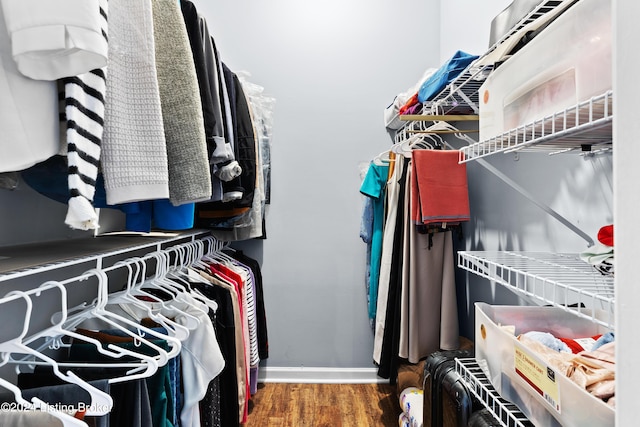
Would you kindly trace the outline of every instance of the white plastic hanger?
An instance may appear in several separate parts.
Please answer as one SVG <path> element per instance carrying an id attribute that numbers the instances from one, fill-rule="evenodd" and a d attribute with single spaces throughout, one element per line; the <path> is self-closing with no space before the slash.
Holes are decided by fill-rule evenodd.
<path id="1" fill-rule="evenodd" d="M 155 309 L 147 302 L 141 300 L 135 295 L 142 295 L 152 300 L 154 304 L 163 307 L 165 302 L 153 295 L 135 288 L 139 274 L 142 268 L 139 263 L 130 261 L 117 262 L 116 265 L 123 265 L 129 270 L 129 274 L 125 290 L 110 294 L 108 300 L 107 304 L 117 304 L 138 321 L 142 320 L 137 316 L 127 311 L 127 307 L 133 306 L 141 310 L 151 319 L 165 328 L 169 334 L 181 341 L 186 340 L 190 334 L 188 327 L 179 324 L 163 314 L 161 310 Z M 136 266 L 136 274 L 133 273 L 133 266 Z"/>
<path id="2" fill-rule="evenodd" d="M 105 309 L 108 299 L 108 278 L 103 270 L 93 269 L 88 272 L 95 275 L 98 279 L 98 296 L 93 305 L 86 310 L 70 317 L 64 327 L 75 327 L 87 319 L 94 318 L 101 320 L 130 337 L 134 338 L 134 342 L 144 344 L 157 352 L 154 357 L 157 361 L 159 366 L 165 365 L 169 359 L 178 355 L 181 348 L 181 344 L 179 340 L 152 330 L 137 323 L 109 311 Z M 147 336 L 154 337 L 162 340 L 166 340 L 172 349 L 168 352 L 164 350 L 149 340 L 145 338 Z M 128 329 L 123 325 L 129 326 L 132 330 Z"/>
<path id="3" fill-rule="evenodd" d="M 197 267 L 206 270 L 210 267 L 203 260 L 205 253 L 205 242 L 201 240 L 196 240 L 198 241 L 193 242 L 194 246 L 191 255 L 193 256 L 188 261 L 186 266 L 183 270 L 183 272 L 187 272 L 189 267 Z M 211 248 L 211 246 L 208 247 Z"/>
<path id="4" fill-rule="evenodd" d="M 63 309 L 52 317 L 53 326 L 28 337 L 23 341 L 27 345 L 43 337 L 48 337 L 44 344 L 36 350 L 41 351 L 48 347 L 55 349 L 62 336 L 68 336 L 94 345 L 99 353 L 117 359 L 126 355 L 140 361 L 136 362 L 110 363 L 57 362 L 59 367 L 102 368 L 129 368 L 124 377 L 114 377 L 109 379 L 109 383 L 114 383 L 149 377 L 155 373 L 159 366 L 157 361 L 152 356 L 132 351 L 110 343 L 105 346 L 99 341 L 94 338 L 77 333 L 64 328 L 63 325 L 67 322 L 66 297 L 63 298 Z M 31 360 L 26 357 L 18 360 L 13 360 L 13 364 L 40 365 L 47 365 L 47 363 Z M 79 314 L 80 319 L 84 320 L 83 314 Z"/>
<path id="5" fill-rule="evenodd" d="M 160 365 L 166 364 L 169 359 L 178 355 L 181 349 L 181 342 L 174 337 L 155 331 L 136 322 L 116 314 L 105 309 L 108 299 L 108 279 L 104 271 L 96 270 L 96 272 L 99 276 L 99 281 L 103 282 L 103 289 L 102 300 L 97 303 L 94 312 L 100 319 L 109 322 L 110 319 L 113 325 L 139 341 L 144 343 L 159 352 L 160 359 L 159 361 Z M 142 338 L 144 334 L 158 339 L 167 341 L 170 347 L 170 351 L 168 353 L 150 341 Z M 137 331 L 137 334 L 117 323 L 118 322 L 124 323 Z"/>
<path id="6" fill-rule="evenodd" d="M 204 307 L 209 305 L 209 299 L 205 297 L 200 293 L 193 290 L 189 281 L 193 279 L 188 270 L 188 266 L 197 265 L 204 270 L 208 270 L 208 265 L 201 261 L 199 254 L 198 246 L 198 242 L 192 242 L 178 246 L 174 248 L 176 254 L 173 265 L 167 265 L 167 277 L 174 281 L 174 283 L 179 284 L 183 287 L 190 297 L 201 303 L 204 311 Z M 197 281 L 204 282 L 204 278 L 198 275 Z M 169 262 L 168 256 L 166 261 Z"/>
<path id="7" fill-rule="evenodd" d="M 200 319 L 194 315 L 181 309 L 179 303 L 189 306 L 190 309 L 199 310 L 203 316 L 206 312 L 199 307 L 189 295 L 189 291 L 182 285 L 170 280 L 166 276 L 166 271 L 168 267 L 168 255 L 166 251 L 157 251 L 148 255 L 156 259 L 156 273 L 154 278 L 146 281 L 142 284 L 142 288 L 147 287 L 156 288 L 173 295 L 172 300 L 164 301 L 165 309 L 177 311 L 182 316 L 186 323 L 185 326 L 192 330 L 198 327 L 200 323 Z"/>
<path id="8" fill-rule="evenodd" d="M 30 402 L 23 398 L 21 390 L 15 385 L 10 383 L 4 379 L 0 378 L 0 385 L 13 393 L 15 401 L 28 410 L 44 410 L 62 422 L 63 426 L 68 427 L 87 427 L 86 423 L 68 414 L 59 411 L 54 407 L 35 397 L 33 397 Z M 26 294 L 16 291 L 11 294 L 0 299 L 0 305 L 21 299 L 25 301 L 25 309 L 23 323 L 23 328 L 18 336 L 0 343 L 0 351 L 3 355 L 0 365 L 1 366 L 7 363 L 10 352 L 23 346 L 22 340 L 27 333 L 29 328 L 29 322 L 32 310 L 32 302 Z"/>
<path id="9" fill-rule="evenodd" d="M 113 406 L 113 400 L 110 395 L 94 387 L 71 372 L 61 375 L 58 362 L 50 358 L 44 358 L 41 352 L 34 350 L 33 351 L 24 353 L 45 361 L 52 365 L 53 371 L 56 375 L 67 382 L 75 384 L 88 392 L 91 398 L 91 404 L 87 411 L 87 415 L 95 416 L 99 416 L 108 414 Z M 24 295 L 30 299 L 40 296 L 44 292 L 48 290 L 55 289 L 60 291 L 61 299 L 61 312 L 66 312 L 66 289 L 60 283 L 51 281 L 44 284 L 32 290 L 20 292 L 20 295 Z M 28 348 L 28 344 L 42 337 L 54 335 L 67 335 L 82 339 L 82 336 L 62 329 L 60 322 L 26 339 L 22 338 L 21 343 L 25 349 Z M 16 360 L 8 359 L 7 362 L 20 364 L 21 360 Z M 12 292 L 6 295 L 11 296 Z M 18 350 L 23 347 L 16 347 Z"/>
<path id="10" fill-rule="evenodd" d="M 396 160 L 395 159 L 391 159 L 390 156 L 391 148 L 380 153 L 373 158 L 373 163 L 379 166 L 384 166 L 389 164 Z"/>

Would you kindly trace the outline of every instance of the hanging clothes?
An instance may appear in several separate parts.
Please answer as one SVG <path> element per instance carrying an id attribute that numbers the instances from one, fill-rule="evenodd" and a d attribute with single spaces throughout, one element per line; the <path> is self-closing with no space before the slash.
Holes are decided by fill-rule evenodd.
<path id="1" fill-rule="evenodd" d="M 406 194 L 407 172 L 409 161 L 401 156 L 397 156 L 395 169 L 401 168 L 398 177 L 398 199 L 395 225 L 387 222 L 386 227 L 394 226 L 392 256 L 389 276 L 388 293 L 384 328 L 380 328 L 382 335 L 382 341 L 380 345 L 380 360 L 378 366 L 378 375 L 383 378 L 389 379 L 391 384 L 395 384 L 397 376 L 399 347 L 400 343 L 400 309 L 402 282 L 403 278 L 402 271 L 405 263 L 404 238 L 404 231 L 406 212 Z"/>
<path id="2" fill-rule="evenodd" d="M 98 0 L 67 1 L 59 4 L 53 4 L 46 0 L 29 0 L 18 2 L 5 0 L 1 2 L 5 13 L 6 22 L 12 39 L 12 55 L 21 73 L 32 79 L 53 81 L 63 77 L 73 76 L 104 67 L 107 62 L 107 46 L 103 37 L 101 19 L 97 12 L 99 8 Z"/>
<path id="3" fill-rule="evenodd" d="M 20 171 L 52 156 L 64 151 L 59 135 L 58 99 L 56 82 L 31 79 L 20 73 L 12 56 L 11 41 L 7 27 L 3 4 L 8 2 L 3 2 L 0 8 L 0 94 L 0 128 L 4 134 L 0 145 L 0 172 Z"/>
<path id="4" fill-rule="evenodd" d="M 256 188 L 257 176 L 257 153 L 256 142 L 249 104 L 241 84 L 237 76 L 229 71 L 227 77 L 228 93 L 235 95 L 235 99 L 230 99 L 231 116 L 232 124 L 225 129 L 236 128 L 233 147 L 236 159 L 242 170 L 242 174 L 222 184 L 223 192 L 222 201 L 198 203 L 196 207 L 196 227 L 226 230 L 234 229 L 237 220 L 243 220 L 242 215 L 249 213 L 254 203 L 254 192 Z"/>
<path id="5" fill-rule="evenodd" d="M 211 180 L 207 158 L 207 151 L 201 99 L 196 71 L 191 52 L 188 35 L 179 5 L 173 0 L 153 0 L 154 37 L 155 57 L 168 163 L 170 200 L 173 205 L 178 205 L 211 199 Z"/>
<path id="6" fill-rule="evenodd" d="M 416 221 L 421 195 L 418 190 L 418 179 L 413 157 L 419 152 L 414 150 L 410 159 L 396 154 L 394 171 L 386 184 L 387 196 L 387 210 L 382 233 L 380 270 L 378 285 L 378 304 L 376 312 L 373 359 L 378 366 L 378 375 L 395 383 L 399 359 L 406 359 L 411 363 L 416 363 L 434 351 L 455 349 L 459 347 L 459 332 L 456 295 L 454 254 L 451 228 L 427 226 L 421 221 Z M 446 158 L 457 158 L 457 152 L 448 152 Z"/>
<path id="7" fill-rule="evenodd" d="M 400 182 L 404 175 L 405 159 L 399 156 L 392 163 L 390 167 L 393 171 L 387 184 L 387 198 L 386 203 L 387 209 L 385 223 L 382 240 L 382 248 L 379 277 L 378 294 L 378 299 L 376 311 L 374 334 L 374 344 L 373 359 L 375 363 L 379 364 L 381 359 L 382 345 L 386 322 L 386 317 L 392 266 L 393 260 L 396 225 L 400 195 L 401 184 Z"/>
<path id="8" fill-rule="evenodd" d="M 382 241 L 385 211 L 384 205 L 387 179 L 388 175 L 388 165 L 378 165 L 372 162 L 359 191 L 364 195 L 372 198 L 374 211 L 373 218 L 373 230 L 371 248 L 370 271 L 370 277 L 368 297 L 368 314 L 370 319 L 374 319 L 376 314 L 377 307 L 378 287 L 381 255 L 382 251 Z"/>
<path id="9" fill-rule="evenodd" d="M 222 98 L 219 88 L 217 59 L 215 55 L 206 19 L 199 15 L 195 6 L 190 0 L 182 0 L 180 4 L 188 35 L 195 66 L 201 98 L 208 154 L 208 159 L 214 163 L 214 151 L 223 149 L 225 142 L 224 127 L 221 102 Z M 217 181 L 217 185 L 221 185 L 221 181 Z"/>
<path id="10" fill-rule="evenodd" d="M 412 219 L 415 224 L 423 224 L 427 225 L 434 224 L 440 225 L 453 224 L 469 221 L 470 217 L 466 167 L 466 163 L 459 164 L 459 151 L 451 150 L 432 150 L 414 149 L 412 153 Z"/>
<path id="11" fill-rule="evenodd" d="M 407 257 L 403 271 L 403 283 L 401 301 L 401 328 L 399 356 L 408 360 L 412 363 L 416 363 L 421 359 L 438 350 L 450 350 L 458 348 L 459 342 L 456 292 L 455 288 L 454 255 L 450 231 L 443 231 L 420 233 L 415 224 L 414 213 L 419 209 L 415 206 L 420 202 L 414 197 L 418 194 L 413 157 L 410 163 L 411 170 L 407 171 L 407 187 L 409 191 L 405 200 L 405 207 L 408 211 L 405 220 L 405 253 Z"/>
<path id="12" fill-rule="evenodd" d="M 232 298 L 236 347 L 235 346 L 237 387 L 238 391 L 237 397 L 238 401 L 238 419 L 242 424 L 246 421 L 248 412 L 249 388 L 249 375 L 247 365 L 246 340 L 245 342 L 246 330 L 245 323 L 243 319 L 243 309 L 242 297 L 235 286 L 217 277 L 211 275 L 201 270 L 200 274 L 206 279 L 214 285 L 219 286 L 229 291 Z"/>
<path id="13" fill-rule="evenodd" d="M 63 93 L 64 102 L 61 125 L 66 131 L 69 198 L 65 223 L 73 228 L 84 230 L 99 228 L 98 216 L 93 206 L 96 180 L 98 176 L 104 121 L 106 82 L 106 65 L 73 77 L 63 77 L 59 83 Z M 99 10 L 94 12 L 94 18 L 99 19 L 100 29 L 99 47 L 105 51 L 105 65 L 106 61 L 108 30 L 108 0 L 99 0 Z"/>
<path id="14" fill-rule="evenodd" d="M 214 328 L 219 345 L 225 361 L 225 365 L 219 377 L 220 397 L 220 406 L 216 408 L 212 403 L 215 391 L 211 389 L 207 390 L 207 395 L 200 403 L 201 418 L 203 427 L 211 427 L 216 426 L 217 412 L 219 412 L 220 426 L 225 427 L 240 426 L 239 391 L 239 381 L 237 373 L 236 345 L 236 319 L 234 313 L 234 307 L 233 296 L 230 289 L 191 281 L 191 287 L 217 303 Z"/>
<path id="15" fill-rule="evenodd" d="M 108 204 L 113 205 L 133 201 L 169 198 L 169 177 L 165 136 L 156 66 L 152 7 L 151 0 L 132 3 L 121 0 L 110 0 L 109 31 L 109 49 L 107 89 L 108 97 L 106 98 L 102 164 Z"/>

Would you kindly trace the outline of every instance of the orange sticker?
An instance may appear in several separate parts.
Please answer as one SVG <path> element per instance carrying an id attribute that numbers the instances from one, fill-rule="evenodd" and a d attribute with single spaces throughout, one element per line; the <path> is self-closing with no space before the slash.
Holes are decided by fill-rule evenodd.
<path id="1" fill-rule="evenodd" d="M 483 101 L 486 105 L 488 103 L 489 97 L 489 91 L 487 90 L 485 90 L 483 94 Z"/>

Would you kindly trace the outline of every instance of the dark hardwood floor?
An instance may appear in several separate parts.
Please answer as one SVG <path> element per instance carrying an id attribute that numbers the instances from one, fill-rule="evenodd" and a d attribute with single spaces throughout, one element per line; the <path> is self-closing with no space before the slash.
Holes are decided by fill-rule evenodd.
<path id="1" fill-rule="evenodd" d="M 250 427 L 398 427 L 398 417 L 401 412 L 398 401 L 395 387 L 387 384 L 305 384 L 268 383 L 259 385 L 257 393 L 251 398 L 249 417 L 245 426 Z"/>

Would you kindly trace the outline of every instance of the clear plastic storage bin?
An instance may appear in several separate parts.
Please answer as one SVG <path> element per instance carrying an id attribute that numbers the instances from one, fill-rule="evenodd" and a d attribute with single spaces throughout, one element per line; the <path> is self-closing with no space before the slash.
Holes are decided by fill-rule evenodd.
<path id="1" fill-rule="evenodd" d="M 515 336 L 532 330 L 552 333 L 555 337 L 576 338 L 588 337 L 608 331 L 601 326 L 557 307 L 515 306 L 494 306 L 483 303 L 475 303 L 475 357 L 480 360 L 486 360 L 489 371 L 488 375 L 495 388 L 503 397 L 517 405 L 526 416 L 537 426 L 613 426 L 615 422 L 615 410 L 580 387 L 568 378 L 550 367 L 532 351 L 522 345 Z M 534 372 L 526 375 L 531 381 L 526 380 L 516 372 L 517 365 L 522 370 L 529 368 Z M 535 378 L 537 372 L 540 376 Z"/>
<path id="2" fill-rule="evenodd" d="M 611 12 L 611 0 L 580 0 L 561 15 L 520 50 L 493 71 L 480 88 L 479 129 L 480 141 L 485 141 L 518 127 L 573 106 L 594 96 L 601 95 L 612 88 Z"/>

